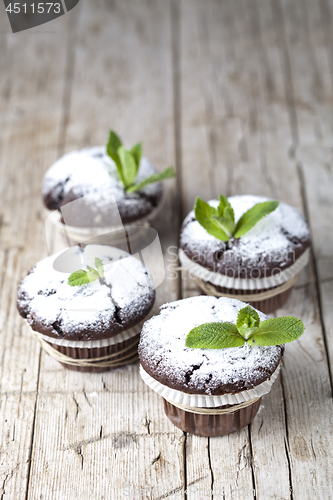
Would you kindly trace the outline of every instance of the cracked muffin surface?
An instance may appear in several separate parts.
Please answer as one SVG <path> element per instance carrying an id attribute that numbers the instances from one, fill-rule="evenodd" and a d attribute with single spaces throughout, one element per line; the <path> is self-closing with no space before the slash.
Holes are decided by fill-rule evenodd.
<path id="1" fill-rule="evenodd" d="M 67 225 L 75 227 L 107 227 L 118 226 L 120 222 L 124 224 L 136 221 L 147 216 L 160 204 L 162 197 L 162 183 L 157 183 L 149 185 L 137 192 L 127 193 L 119 177 L 115 163 L 107 154 L 104 145 L 91 148 L 84 149 L 66 154 L 55 162 L 46 173 L 43 180 L 42 193 L 44 204 L 50 210 L 57 210 L 67 205 L 66 209 L 61 211 Z M 149 176 L 157 173 L 156 168 L 147 158 L 142 156 L 136 182 L 140 182 Z"/>
<path id="2" fill-rule="evenodd" d="M 238 311 L 247 304 L 238 300 L 223 297 L 218 299 L 210 296 L 200 296 L 181 300 L 163 305 L 159 315 L 153 317 L 144 324 L 139 345 L 140 362 L 145 371 L 157 381 L 173 389 L 192 394 L 222 395 L 227 393 L 232 394 L 250 389 L 270 378 L 278 366 L 284 351 L 284 346 L 254 347 L 247 345 L 241 347 L 224 349 L 192 349 L 185 346 L 186 337 L 192 328 L 204 323 L 215 322 L 225 322 L 236 323 Z M 267 319 L 266 315 L 257 310 L 261 320 Z"/>
<path id="3" fill-rule="evenodd" d="M 244 235 L 237 239 L 232 237 L 226 242 L 222 241 L 208 233 L 198 222 L 193 211 L 188 214 L 182 225 L 180 233 L 180 248 L 190 260 L 212 272 L 234 278 L 244 278 L 248 279 L 263 278 L 277 275 L 294 264 L 310 245 L 310 233 L 308 224 L 302 215 L 293 207 L 280 201 L 278 208 L 262 219 Z M 235 214 L 236 223 L 244 213 L 258 203 L 268 202 L 270 198 L 250 195 L 228 197 Z M 217 209 L 219 200 L 209 200 L 209 204 Z"/>
<path id="4" fill-rule="evenodd" d="M 155 296 L 152 281 L 147 270 L 139 260 L 124 251 L 104 245 L 88 245 L 83 249 L 75 245 L 64 252 L 46 258 L 37 263 L 22 281 L 18 291 L 17 305 L 20 315 L 26 319 L 33 330 L 54 338 L 69 340 L 96 340 L 112 337 L 134 326 L 144 319 L 153 306 Z M 93 282 L 80 286 L 70 286 L 67 281 L 70 274 L 89 265 L 93 267 L 96 256 L 104 262 L 104 277 Z"/>

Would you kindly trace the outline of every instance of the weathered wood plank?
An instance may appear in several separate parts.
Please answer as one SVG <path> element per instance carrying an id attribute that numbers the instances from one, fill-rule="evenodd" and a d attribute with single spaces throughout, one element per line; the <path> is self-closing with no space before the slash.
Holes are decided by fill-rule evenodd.
<path id="1" fill-rule="evenodd" d="M 320 491 L 324 498 L 330 498 L 333 494 L 333 485 L 332 476 L 327 464 L 332 462 L 332 450 L 330 444 L 330 430 L 332 426 L 332 407 L 331 388 L 327 368 L 327 361 L 318 314 L 318 306 L 313 301 L 313 291 L 308 285 L 299 290 L 299 295 L 291 298 L 290 308 L 281 310 L 281 315 L 292 310 L 296 316 L 301 317 L 306 327 L 306 331 L 300 340 L 290 345 L 284 360 L 283 383 L 287 413 L 288 441 L 291 464 L 293 492 L 296 498 L 314 498 Z"/>
<path id="2" fill-rule="evenodd" d="M 17 284 L 31 266 L 46 254 L 42 205 L 40 198 L 41 178 L 46 165 L 55 160 L 61 115 L 62 89 L 66 58 L 66 41 L 67 21 L 63 19 L 57 21 L 58 35 L 40 34 L 32 35 L 27 33 L 11 34 L 3 3 L 0 7 L 1 26 L 0 31 L 1 56 L 0 99 L 0 120 L 2 132 L 0 146 L 0 194 L 1 198 L 0 219 L 1 288 L 0 299 L 1 399 L 1 424 L 2 436 L 0 470 L 1 498 L 20 500 L 25 498 L 30 466 L 30 454 L 34 424 L 36 394 L 38 381 L 40 348 L 29 334 L 29 328 L 23 323 L 16 310 Z"/>
<path id="3" fill-rule="evenodd" d="M 224 144 L 220 151 L 216 147 L 217 186 L 225 189 L 226 169 L 230 158 L 234 158 L 235 170 L 229 183 L 229 194 L 240 193 L 268 194 L 288 202 L 302 210 L 303 201 L 297 166 L 290 155 L 295 139 L 289 107 L 290 100 L 287 75 L 281 61 L 284 57 L 280 30 L 276 29 L 278 11 L 266 2 L 245 2 L 237 5 L 226 2 L 222 5 L 212 2 L 200 11 L 202 24 L 207 24 L 210 28 L 200 40 L 202 47 L 202 57 L 197 56 L 195 63 L 198 73 L 204 73 L 206 78 L 196 105 L 205 109 L 205 100 L 211 103 L 211 115 L 206 115 L 208 135 L 210 130 L 214 130 L 216 144 Z M 281 383 L 277 382 L 272 393 L 263 400 L 265 408 L 251 426 L 251 438 L 256 494 L 264 498 L 290 498 L 290 486 L 304 495 L 307 487 L 312 492 L 313 483 L 306 480 L 301 484 L 303 477 L 289 462 L 296 463 L 297 448 L 286 448 L 289 432 L 288 422 L 297 418 L 298 412 L 306 411 L 307 403 L 298 401 L 298 408 L 286 405 L 286 398 L 295 397 L 302 379 L 303 373 L 285 393 L 284 399 Z M 294 302 L 301 299 L 303 288 L 298 288 L 284 309 L 283 314 L 295 314 Z M 303 431 L 309 441 L 315 438 L 314 419 L 310 424 L 303 422 Z M 225 117 L 225 109 L 220 103 L 220 92 L 226 93 L 231 116 Z M 327 383 L 328 372 L 325 358 L 318 358 L 319 369 Z M 311 466 L 318 474 L 323 463 L 311 456 Z M 228 124 L 232 121 L 237 124 L 238 134 L 228 134 Z M 321 327 L 317 320 L 315 331 L 317 342 L 322 342 Z M 192 189 L 192 200 L 201 187 L 200 177 Z M 306 387 L 306 398 L 312 402 L 311 381 Z M 330 486 L 327 477 L 322 477 L 322 486 L 329 491 Z M 187 166 L 185 161 L 187 144 L 184 139 L 184 178 Z M 187 114 L 191 117 L 191 107 L 183 111 L 184 121 Z M 232 454 L 229 454 L 229 467 L 233 469 Z M 311 311 L 315 306 L 309 297 L 308 303 Z M 224 485 L 226 490 L 233 486 L 227 480 Z M 284 367 L 283 374 L 295 380 Z M 252 498 L 252 489 L 246 493 L 246 498 Z M 327 416 L 322 425 L 329 429 Z M 294 29 L 302 29 L 302 24 L 294 25 Z M 198 78 L 191 81 L 192 86 L 197 85 Z M 276 479 L 276 467 L 281 472 Z M 191 126 L 193 122 L 189 120 L 185 126 Z M 193 289 L 187 290 L 183 293 L 191 294 Z M 321 403 L 328 404 L 321 395 Z M 303 278 L 303 283 L 309 282 L 309 278 Z M 268 403 L 274 402 L 274 406 L 269 408 Z M 286 359 L 291 359 L 287 349 Z M 203 446 L 200 455 L 205 456 Z M 226 146 L 223 137 L 228 137 Z M 243 15 L 237 15 L 240 8 Z M 259 435 L 264 431 L 264 439 Z M 291 473 L 291 485 L 288 481 Z M 302 368 L 307 369 L 304 362 Z"/>
<path id="4" fill-rule="evenodd" d="M 33 463 L 32 479 L 29 492 L 31 498 L 53 498 L 55 492 L 64 497 L 78 499 L 89 492 L 92 498 L 156 498 L 175 490 L 174 494 L 170 494 L 170 498 L 182 498 L 182 480 L 180 474 L 182 460 L 183 436 L 169 423 L 164 415 L 161 400 L 143 384 L 139 382 L 136 365 L 118 370 L 111 376 L 103 375 L 104 390 L 102 387 L 101 376 L 88 375 L 85 388 L 71 391 L 65 388 L 63 392 L 44 392 L 40 394 L 38 401 L 36 430 L 35 455 Z M 42 475 L 43 480 L 38 480 L 37 474 Z M 64 470 L 71 472 L 64 475 Z"/>
<path id="5" fill-rule="evenodd" d="M 56 34 L 9 34 L 2 15 L 0 25 L 1 66 L 0 89 L 0 174 L 1 178 L 0 263 L 1 428 L 3 436 L 0 466 L 0 494 L 5 498 L 24 499 L 30 470 L 29 498 L 81 498 L 88 493 L 91 498 L 183 498 L 186 485 L 189 499 L 214 498 L 301 498 L 332 497 L 330 430 L 332 426 L 332 403 L 327 363 L 327 353 L 333 370 L 333 341 L 331 305 L 333 294 L 331 218 L 332 206 L 332 61 L 331 35 L 332 1 L 251 0 L 232 2 L 182 0 L 179 10 L 175 2 L 130 0 L 105 3 L 98 0 L 56 21 Z M 307 328 L 303 338 L 286 348 L 281 380 L 277 381 L 250 427 L 228 437 L 207 439 L 183 434 L 164 416 L 161 399 L 140 381 L 136 364 L 104 375 L 69 372 L 42 354 L 37 413 L 35 407 L 39 369 L 39 347 L 15 311 L 16 283 L 36 261 L 46 254 L 40 187 L 43 172 L 61 152 L 104 142 L 108 127 L 116 128 L 129 144 L 143 138 L 146 153 L 161 169 L 175 162 L 175 129 L 179 134 L 183 217 L 192 207 L 197 194 L 208 200 L 221 192 L 228 195 L 241 193 L 268 194 L 307 211 L 312 228 L 320 301 L 319 310 L 313 274 L 304 273 L 286 306 L 277 313 L 302 316 Z M 157 305 L 178 298 L 178 281 L 173 269 L 179 217 L 176 212 L 175 183 L 170 182 L 165 209 L 156 223 L 166 254 L 168 278 L 158 289 Z M 181 290 L 184 297 L 200 293 L 185 274 Z M 74 43 L 75 29 L 66 39 L 67 23 L 73 28 L 79 22 L 79 39 Z M 174 89 L 179 93 L 181 109 L 175 109 Z M 322 324 L 326 332 L 326 347 L 323 341 Z"/>
<path id="6" fill-rule="evenodd" d="M 293 294 L 288 306 L 278 313 L 284 314 L 288 311 L 302 318 L 307 328 L 306 332 L 300 341 L 288 347 L 282 372 L 288 437 L 288 451 L 290 463 L 292 492 L 294 496 L 310 498 L 316 495 L 315 491 L 322 491 L 324 496 L 332 496 L 332 482 L 330 476 L 325 472 L 327 460 L 323 443 L 327 438 L 327 430 L 318 435 L 316 422 L 321 419 L 321 429 L 330 429 L 331 400 L 326 398 L 330 388 L 328 368 L 321 321 L 316 294 L 316 288 L 313 282 L 312 289 L 307 287 L 300 288 Z M 279 40 L 284 68 L 284 75 L 288 89 L 288 106 L 295 151 L 298 141 L 306 144 L 321 143 L 330 133 L 330 121 L 326 119 L 325 101 L 328 89 L 328 68 L 321 45 L 321 30 L 315 4 L 307 1 L 306 13 L 302 2 L 283 2 L 280 25 Z M 312 162 L 311 169 L 312 177 L 306 177 L 305 190 L 303 185 L 304 179 L 300 175 L 300 184 L 305 196 L 303 200 L 306 213 L 311 214 L 314 204 L 306 192 L 318 189 L 319 182 L 318 175 L 322 170 L 319 165 Z M 318 244 L 316 234 L 313 234 L 315 253 Z M 322 413 L 308 411 L 309 407 L 313 409 L 323 408 Z M 306 360 L 307 353 L 312 354 L 312 360 Z M 315 147 L 317 154 L 321 155 L 321 148 Z M 299 161 L 300 148 L 297 148 L 297 160 Z M 310 475 L 306 474 L 305 469 L 312 471 Z M 311 107 L 308 98 L 312 95 Z M 316 33 L 310 33 L 315 27 Z M 313 224 L 310 216 L 310 222 L 313 230 Z M 321 224 L 324 219 L 321 215 Z M 275 15 L 279 13 L 274 9 Z M 318 134 L 319 129 L 322 135 Z"/>
<path id="7" fill-rule="evenodd" d="M 235 20 L 229 18 L 231 5 L 227 2 L 203 2 L 183 1 L 181 12 L 181 60 L 182 64 L 181 79 L 182 152 L 183 188 L 183 206 L 187 213 L 192 207 L 197 195 L 207 200 L 218 196 L 219 192 L 229 195 L 234 192 L 235 175 L 239 173 L 238 154 L 238 146 L 242 136 L 242 120 L 235 112 L 226 74 L 230 46 L 226 26 Z M 188 435 L 186 443 L 187 482 L 188 498 L 192 499 L 208 498 L 212 492 L 214 498 L 253 498 L 253 483 L 251 461 L 247 459 L 250 446 L 248 428 L 237 433 L 221 438 L 201 438 Z M 188 275 L 184 273 L 182 286 L 184 298 L 200 293 L 189 279 Z M 243 95 L 239 99 L 247 97 Z"/>
<path id="8" fill-rule="evenodd" d="M 65 370 L 56 362 L 43 354 L 41 364 L 40 387 L 36 417 L 36 427 L 28 498 L 52 498 L 55 491 L 66 498 L 81 498 L 89 492 L 93 498 L 157 498 L 166 495 L 171 498 L 183 498 L 184 477 L 183 472 L 183 433 L 173 426 L 164 415 L 161 399 L 141 382 L 137 364 L 103 374 L 83 374 Z M 66 101 L 70 103 L 64 128 L 62 149 L 66 151 L 105 142 L 110 127 L 116 129 L 128 145 L 143 139 L 145 154 L 161 169 L 174 163 L 173 77 L 170 2 L 132 1 L 125 3 L 118 1 L 112 3 L 98 2 L 83 4 L 78 31 L 77 43 L 72 56 L 73 78 Z M 174 215 L 175 199 L 175 182 L 166 183 L 167 198 L 165 207 L 155 224 L 164 248 L 177 244 L 178 217 Z M 178 281 L 170 272 L 167 279 L 158 287 L 155 311 L 161 303 L 178 299 Z M 70 469 L 71 482 L 63 472 Z"/>

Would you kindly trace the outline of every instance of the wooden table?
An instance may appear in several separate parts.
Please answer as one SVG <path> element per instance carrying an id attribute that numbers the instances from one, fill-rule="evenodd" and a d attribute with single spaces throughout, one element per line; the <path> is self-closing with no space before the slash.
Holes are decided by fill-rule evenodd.
<path id="1" fill-rule="evenodd" d="M 1 1 L 0 42 L 0 156 L 1 186 L 0 209 L 0 291 L 1 401 L 0 498 L 4 500 L 145 499 L 333 499 L 332 469 L 333 253 L 333 162 L 333 0 L 82 0 L 74 10 L 55 21 L 26 32 L 12 34 Z M 301 276 L 290 299 L 278 315 L 295 314 L 303 319 L 307 330 L 300 340 L 287 346 L 281 374 L 250 427 L 223 438 L 204 438 L 185 434 L 173 426 L 164 415 L 162 399 L 142 383 L 136 364 L 106 374 L 81 374 L 66 370 L 43 352 L 16 310 L 17 284 L 35 262 L 47 255 L 44 226 L 45 216 L 40 195 L 42 177 L 47 168 L 65 151 L 104 143 L 110 127 L 116 129 L 129 145 L 143 139 L 147 156 L 161 169 L 173 163 L 177 169 L 177 181 L 167 181 L 167 206 L 156 223 L 165 252 L 167 277 L 157 291 L 156 313 L 160 304 L 200 293 L 188 276 L 174 275 L 174 259 L 180 223 L 192 207 L 196 194 L 205 199 L 226 195 L 250 193 L 278 198 L 300 209 L 310 221 L 313 242 L 311 264 Z"/>

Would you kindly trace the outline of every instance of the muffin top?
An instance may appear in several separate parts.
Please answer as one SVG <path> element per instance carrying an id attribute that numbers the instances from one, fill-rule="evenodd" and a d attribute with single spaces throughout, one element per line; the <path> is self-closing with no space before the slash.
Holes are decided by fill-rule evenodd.
<path id="1" fill-rule="evenodd" d="M 139 345 L 139 355 L 142 366 L 146 372 L 159 382 L 171 388 L 187 393 L 213 395 L 231 394 L 250 389 L 269 379 L 278 366 L 284 350 L 284 346 L 252 347 L 247 344 L 238 348 L 216 349 L 194 349 L 185 347 L 185 340 L 191 329 L 204 323 L 215 322 L 228 322 L 236 324 L 238 311 L 246 305 L 242 301 L 223 297 L 218 299 L 210 296 L 199 296 L 173 302 L 162 306 L 159 315 L 153 317 L 144 324 Z M 257 311 L 262 321 L 268 318 L 262 313 Z"/>
<path id="2" fill-rule="evenodd" d="M 72 247 L 64 252 L 46 258 L 37 263 L 19 285 L 17 304 L 21 316 L 26 318 L 33 330 L 54 338 L 70 340 L 97 340 L 111 337 L 136 325 L 147 315 L 154 303 L 155 294 L 150 276 L 140 261 L 126 252 L 112 247 L 101 245 L 88 245 L 82 250 L 79 246 Z M 67 281 L 70 274 L 88 265 L 93 267 L 96 256 L 104 262 L 104 277 L 83 286 L 70 286 Z"/>
<path id="3" fill-rule="evenodd" d="M 162 195 L 162 187 L 161 183 L 150 184 L 141 190 L 133 193 L 126 193 L 122 183 L 119 178 L 116 166 L 112 159 L 106 154 L 105 146 L 101 146 L 68 153 L 55 162 L 46 173 L 43 181 L 42 194 L 45 206 L 51 210 L 55 210 L 75 200 L 79 201 L 69 206 L 70 208 L 66 210 L 66 225 L 80 227 L 111 227 L 119 224 L 119 216 L 116 212 L 112 198 L 116 203 L 123 223 L 129 223 L 149 215 L 152 210 L 160 203 Z M 149 176 L 156 173 L 156 169 L 144 156 L 141 160 L 136 182 L 140 182 Z"/>
<path id="4" fill-rule="evenodd" d="M 271 276 L 291 266 L 303 253 L 310 246 L 310 234 L 307 222 L 297 210 L 285 203 L 281 202 L 277 208 L 258 222 L 255 226 L 239 239 L 231 238 L 226 243 L 211 235 L 199 224 L 195 217 L 194 211 L 190 212 L 182 224 L 180 238 L 180 246 L 188 258 L 213 272 L 236 278 L 263 278 Z M 235 214 L 236 223 L 244 213 L 258 203 L 270 200 L 264 197 L 247 195 L 245 196 L 236 196 L 228 198 Z M 217 199 L 207 202 L 216 208 L 219 203 Z"/>

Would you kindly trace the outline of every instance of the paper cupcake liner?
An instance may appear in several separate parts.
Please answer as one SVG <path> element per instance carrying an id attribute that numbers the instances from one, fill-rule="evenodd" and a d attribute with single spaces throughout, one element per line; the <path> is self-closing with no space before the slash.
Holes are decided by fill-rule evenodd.
<path id="1" fill-rule="evenodd" d="M 183 250 L 179 248 L 179 259 L 182 266 L 189 270 L 190 273 L 202 280 L 213 284 L 217 286 L 233 289 L 246 290 L 259 290 L 276 287 L 290 280 L 295 276 L 308 264 L 310 252 L 308 247 L 303 253 L 291 266 L 281 272 L 277 275 L 264 278 L 234 278 L 218 273 L 213 272 L 196 263 L 189 259 Z"/>
<path id="2" fill-rule="evenodd" d="M 205 415 L 193 413 L 181 409 L 164 399 L 164 410 L 166 415 L 173 424 L 184 432 L 196 435 L 208 437 L 221 436 L 236 432 L 249 424 L 258 412 L 261 401 L 261 397 L 258 400 L 244 408 L 223 415 L 213 414 L 205 414 Z"/>
<path id="3" fill-rule="evenodd" d="M 40 339 L 42 349 L 49 355 L 62 364 L 65 368 L 81 372 L 89 372 L 98 373 L 115 369 L 134 362 L 138 359 L 138 343 L 140 339 L 140 334 L 137 334 L 135 337 L 116 344 L 104 347 L 92 348 L 75 348 L 55 345 Z"/>
<path id="4" fill-rule="evenodd" d="M 289 281 L 277 287 L 263 290 L 253 290 L 250 292 L 243 290 L 231 289 L 217 286 L 193 276 L 194 279 L 198 286 L 205 294 L 217 297 L 227 297 L 243 301 L 254 307 L 264 313 L 268 314 L 282 307 L 283 305 L 288 299 L 291 293 L 293 287 L 297 279 L 298 275 Z"/>
<path id="5" fill-rule="evenodd" d="M 70 226 L 61 222 L 61 215 L 58 210 L 51 212 L 47 210 L 47 215 L 52 224 L 58 228 L 61 233 L 74 242 L 79 242 L 96 237 L 105 235 L 109 233 L 114 233 L 118 231 L 124 231 L 124 228 L 129 231 L 137 229 L 140 229 L 140 226 L 149 226 L 151 221 L 157 216 L 165 202 L 165 196 L 163 191 L 161 200 L 157 207 L 156 207 L 147 215 L 130 223 L 119 226 L 101 227 L 91 228 Z"/>
<path id="6" fill-rule="evenodd" d="M 76 348 L 86 348 L 90 349 L 107 347 L 113 345 L 123 342 L 130 339 L 140 333 L 142 328 L 143 323 L 147 320 L 143 320 L 137 325 L 116 335 L 116 336 L 104 339 L 99 340 L 87 341 L 71 341 L 63 339 L 59 339 L 48 336 L 35 331 L 33 332 L 36 336 L 41 338 L 47 342 L 54 344 L 58 346 Z"/>
<path id="7" fill-rule="evenodd" d="M 220 406 L 237 404 L 245 402 L 255 398 L 259 398 L 270 392 L 272 385 L 276 379 L 280 370 L 280 364 L 269 379 L 249 390 L 245 390 L 235 394 L 227 394 L 210 396 L 208 395 L 188 394 L 168 387 L 162 384 L 149 375 L 140 364 L 140 374 L 144 382 L 153 390 L 169 402 L 198 408 L 215 408 Z"/>

